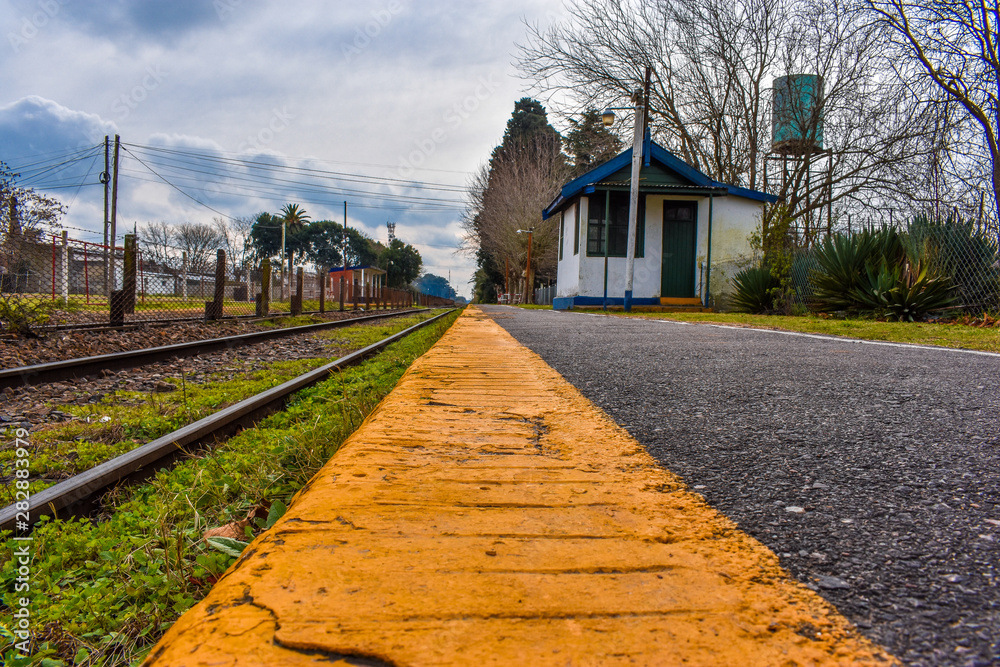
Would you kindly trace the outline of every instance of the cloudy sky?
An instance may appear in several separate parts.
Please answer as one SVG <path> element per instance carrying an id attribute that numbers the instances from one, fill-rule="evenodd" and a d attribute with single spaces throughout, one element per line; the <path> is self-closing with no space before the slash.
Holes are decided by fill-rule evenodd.
<path id="1" fill-rule="evenodd" d="M 295 202 L 314 219 L 343 219 L 343 200 L 348 201 L 348 223 L 385 242 L 387 221 L 397 222 L 396 236 L 420 249 L 427 271 L 450 277 L 459 293 L 468 296 L 473 260 L 454 251 L 461 239 L 462 186 L 500 140 L 515 99 L 531 92 L 511 64 L 528 22 L 548 25 L 563 16 L 562 0 L 383 0 L 348 2 L 235 0 L 0 0 L 0 158 L 70 206 L 66 222 L 72 237 L 98 241 L 103 227 L 102 150 L 87 151 L 117 132 L 123 141 L 119 203 L 119 229 L 153 220 L 210 222 L 217 215 L 244 216 Z M 281 171 L 246 163 L 281 164 Z"/>

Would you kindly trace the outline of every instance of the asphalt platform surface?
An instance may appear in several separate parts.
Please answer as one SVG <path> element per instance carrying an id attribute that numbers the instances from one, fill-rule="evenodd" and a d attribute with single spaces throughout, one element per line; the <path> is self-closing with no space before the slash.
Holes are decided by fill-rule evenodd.
<path id="1" fill-rule="evenodd" d="M 820 593 L 868 635 L 909 665 L 1000 665 L 1000 356 L 789 335 L 746 329 L 485 305 L 483 310 L 553 367 L 643 444 L 649 452 L 743 529 L 776 552 L 789 572 Z"/>

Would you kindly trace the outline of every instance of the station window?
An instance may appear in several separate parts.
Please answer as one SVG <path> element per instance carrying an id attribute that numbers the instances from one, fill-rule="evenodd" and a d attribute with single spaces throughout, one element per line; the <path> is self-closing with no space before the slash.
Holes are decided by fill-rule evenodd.
<path id="1" fill-rule="evenodd" d="M 608 233 L 610 240 L 608 251 L 609 257 L 626 257 L 629 205 L 629 191 L 604 191 L 590 196 L 587 232 L 587 256 L 604 256 L 605 250 L 605 229 L 604 220 L 607 203 L 606 197 L 610 197 L 610 209 L 611 217 Z M 645 216 L 645 197 L 640 195 L 637 221 L 635 257 L 640 258 L 644 256 Z"/>

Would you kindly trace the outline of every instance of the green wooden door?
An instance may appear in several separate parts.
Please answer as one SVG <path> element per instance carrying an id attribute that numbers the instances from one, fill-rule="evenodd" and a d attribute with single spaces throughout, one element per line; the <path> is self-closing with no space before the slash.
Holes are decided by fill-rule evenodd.
<path id="1" fill-rule="evenodd" d="M 696 214 L 697 207 L 696 202 L 680 202 L 664 201 L 663 233 L 663 245 L 661 279 L 661 298 L 688 298 L 695 297 L 695 263 L 697 223 Z"/>

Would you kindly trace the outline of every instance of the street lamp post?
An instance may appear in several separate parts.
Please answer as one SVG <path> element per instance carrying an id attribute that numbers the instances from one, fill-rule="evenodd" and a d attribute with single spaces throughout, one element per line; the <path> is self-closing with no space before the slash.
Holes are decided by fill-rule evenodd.
<path id="1" fill-rule="evenodd" d="M 533 227 L 526 230 L 517 230 L 517 233 L 528 233 L 528 238 L 527 259 L 525 277 L 525 293 L 523 301 L 526 304 L 533 302 L 533 284 L 531 270 L 531 257 L 532 241 Z"/>
<path id="2" fill-rule="evenodd" d="M 643 89 L 634 91 L 632 98 L 635 116 L 631 170 L 629 216 L 626 255 L 626 270 L 624 296 L 624 312 L 631 312 L 633 287 L 635 246 L 636 242 L 640 171 L 642 164 L 642 145 L 646 126 L 651 73 L 651 69 L 646 67 Z M 614 122 L 614 111 L 609 108 L 602 115 L 602 122 L 607 126 Z M 610 238 L 605 238 L 605 245 L 609 244 Z"/>

